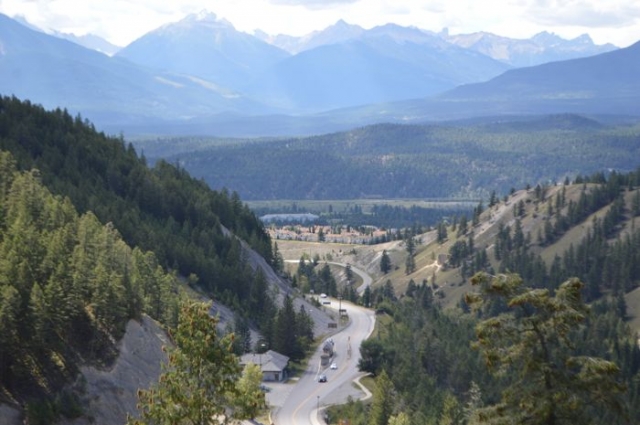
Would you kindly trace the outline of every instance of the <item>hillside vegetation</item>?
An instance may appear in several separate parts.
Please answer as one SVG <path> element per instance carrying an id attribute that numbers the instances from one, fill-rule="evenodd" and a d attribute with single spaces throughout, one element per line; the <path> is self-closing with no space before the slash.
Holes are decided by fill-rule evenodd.
<path id="1" fill-rule="evenodd" d="M 51 423 L 61 415 L 73 417 L 83 413 L 76 394 L 62 389 L 75 379 L 81 366 L 109 367 L 117 354 L 116 345 L 130 319 L 139 319 L 146 313 L 170 329 L 178 322 L 179 280 L 228 305 L 236 312 L 237 349 L 246 350 L 249 322 L 261 328 L 278 319 L 276 304 L 266 278 L 246 257 L 243 238 L 268 261 L 272 261 L 270 238 L 260 222 L 235 193 L 215 192 L 183 170 L 160 161 L 152 170 L 123 140 L 96 132 L 91 124 L 62 110 L 48 111 L 29 102 L 0 97 L 0 354 L 0 402 L 21 406 L 29 423 Z M 293 338 L 292 349 L 305 350 L 300 340 Z M 307 329 L 306 317 L 300 316 L 300 329 Z M 284 352 L 289 348 L 268 343 Z M 270 336 L 278 335 L 276 325 Z"/>
<path id="2" fill-rule="evenodd" d="M 635 289 L 640 283 L 640 230 L 637 225 L 640 215 L 640 169 L 632 173 L 582 176 L 567 184 L 534 187 L 516 191 L 500 199 L 496 197 L 475 209 L 473 215 L 444 222 L 425 234 L 407 234 L 405 240 L 373 246 L 278 240 L 278 250 L 286 258 L 316 257 L 320 266 L 325 258 L 364 269 L 375 276 L 371 290 L 365 292 L 361 301 L 375 307 L 379 313 L 389 315 L 378 331 L 378 337 L 362 345 L 361 352 L 366 360 L 361 367 L 377 374 L 385 372 L 397 394 L 391 404 L 412 418 L 423 418 L 425 424 L 443 417 L 459 418 L 457 423 L 471 423 L 471 412 L 480 412 L 480 406 L 497 406 L 506 389 L 517 383 L 518 362 L 510 374 L 494 378 L 471 347 L 479 322 L 513 310 L 497 298 L 472 315 L 464 297 L 475 290 L 470 279 L 476 272 L 501 277 L 517 272 L 527 287 L 554 295 L 562 283 L 575 277 L 581 281 L 580 298 L 590 305 L 590 312 L 568 336 L 570 347 L 560 351 L 576 356 L 596 357 L 614 362 L 619 366 L 614 385 L 624 389 L 614 407 L 585 407 L 590 423 L 603 423 L 604 418 L 616 424 L 636 423 L 640 414 L 636 407 L 640 353 L 637 343 L 637 320 L 640 310 Z M 376 400 L 369 409 L 353 402 L 335 411 L 333 417 L 350 418 L 353 423 L 364 423 L 375 410 Z M 343 273 L 337 290 L 347 295 L 349 287 Z M 387 273 L 381 271 L 382 259 L 386 255 L 392 264 Z M 524 383 L 519 394 L 524 394 L 536 385 Z M 580 397 L 595 389 L 587 385 Z M 586 399 L 577 398 L 575 402 L 582 406 Z M 577 374 L 568 379 L 580 380 Z M 572 417 L 582 414 L 575 410 Z"/>
<path id="3" fill-rule="evenodd" d="M 362 345 L 361 370 L 373 373 L 385 391 L 376 391 L 370 408 L 350 401 L 340 414 L 359 424 L 372 417 L 389 418 L 391 411 L 404 413 L 415 423 L 466 423 L 501 406 L 535 408 L 538 393 L 551 408 L 567 413 L 568 423 L 636 423 L 640 418 L 640 350 L 628 320 L 639 311 L 629 295 L 640 283 L 640 231 L 635 224 L 640 212 L 640 170 L 571 174 L 521 190 L 494 190 L 468 214 L 451 215 L 426 233 L 418 233 L 419 225 L 403 230 L 402 239 L 374 246 L 314 244 L 311 252 L 282 240 L 274 247 L 264 227 L 235 192 L 211 190 L 183 169 L 158 160 L 153 168 L 121 139 L 98 134 L 91 124 L 62 110 L 50 111 L 14 98 L 1 98 L 0 103 L 0 299 L 0 401 L 25 407 L 29 423 L 50 423 L 61 415 L 72 417 L 83 414 L 76 395 L 60 390 L 75 377 L 80 364 L 110 365 L 115 355 L 115 345 L 129 319 L 148 314 L 172 327 L 176 322 L 178 278 L 229 304 L 238 313 L 232 350 L 249 350 L 248 320 L 260 326 L 267 345 L 295 360 L 303 357 L 313 338 L 311 318 L 304 307 L 298 313 L 287 295 L 278 313 L 265 277 L 245 256 L 241 237 L 278 270 L 284 267 L 283 259 L 307 258 L 292 275 L 292 285 L 338 295 L 374 308 L 384 318 L 375 338 Z M 515 337 L 507 350 L 515 368 L 496 378 L 469 343 L 496 320 L 517 331 L 523 322 L 544 325 L 545 340 L 553 344 L 552 354 L 528 364 L 528 353 L 539 354 L 535 341 Z M 561 149 L 549 143 L 565 166 L 582 156 L 600 164 L 614 157 L 634 170 L 634 127 L 610 129 L 589 121 L 592 129 L 581 134 L 572 125 L 583 120 L 569 116 L 567 137 L 581 150 L 562 160 Z M 340 154 L 389 151 L 381 139 L 372 137 L 394 127 L 383 126 L 355 139 L 352 148 L 336 135 L 327 136 Z M 474 275 L 473 282 L 509 282 L 510 292 L 501 298 L 478 292 L 484 301 L 472 312 L 462 296 L 471 291 L 468 281 Z M 540 366 L 563 371 L 548 392 L 530 378 Z M 349 265 L 363 266 L 376 280 L 359 298 L 356 279 Z M 464 157 L 465 147 L 480 156 L 482 144 L 453 143 L 451 150 Z M 457 128 L 399 127 L 408 134 L 428 131 L 463 131 Z M 416 138 L 398 151 L 417 156 L 423 151 Z M 511 142 L 497 145 L 510 160 L 517 161 Z M 560 306 L 559 328 L 547 320 L 555 305 Z M 489 356 L 501 337 L 482 340 Z M 347 264 L 342 272 L 332 274 L 340 265 L 324 266 L 322 259 Z M 518 151 L 536 157 L 536 148 L 522 144 Z M 519 314 L 510 314 L 512 305 L 525 306 Z M 543 144 L 548 130 L 537 133 Z M 521 171 L 536 167 L 520 163 Z M 198 316 L 209 317 L 206 306 Z"/>
<path id="4" fill-rule="evenodd" d="M 373 287 L 382 287 L 387 280 L 392 282 L 398 296 L 404 294 L 411 280 L 414 284 L 429 283 L 438 293 L 442 304 L 453 308 L 464 293 L 469 290 L 468 278 L 477 270 L 524 272 L 526 276 L 539 278 L 539 284 L 543 285 L 552 269 L 557 272 L 558 262 L 564 265 L 575 263 L 583 272 L 575 274 L 586 280 L 590 276 L 598 276 L 598 282 L 592 285 L 598 289 L 591 298 L 613 291 L 626 293 L 633 290 L 640 282 L 640 272 L 635 263 L 638 226 L 640 222 L 640 190 L 637 185 L 640 171 L 627 174 L 614 174 L 608 179 L 602 174 L 586 177 L 580 176 L 577 183 L 546 186 L 519 190 L 505 196 L 490 207 L 486 205 L 475 220 L 460 216 L 443 223 L 445 236 L 438 240 L 439 225 L 426 233 L 412 236 L 415 242 L 414 270 L 408 274 L 405 265 L 407 257 L 406 239 L 375 245 L 361 245 L 277 240 L 279 253 L 286 259 L 297 260 L 303 255 L 354 264 L 362 268 L 374 277 Z M 385 274 L 381 272 L 379 264 L 383 250 L 391 257 L 391 270 Z M 615 252 L 621 261 L 619 250 L 626 246 L 630 249 L 623 256 L 628 259 L 617 265 L 601 263 L 617 259 L 608 254 Z M 606 270 L 609 274 L 618 269 L 612 283 L 610 274 L 605 279 L 596 269 Z M 593 261 L 586 265 L 574 257 L 580 252 L 580 258 L 588 258 Z M 595 253 L 594 240 L 599 241 L 604 252 Z M 561 276 L 551 278 L 555 283 L 572 274 L 565 272 Z M 541 274 L 537 276 L 533 272 L 537 267 Z M 464 231 L 459 224 L 464 221 Z"/>
<path id="5" fill-rule="evenodd" d="M 101 223 L 111 222 L 130 246 L 154 251 L 160 264 L 186 277 L 193 275 L 193 281 L 211 295 L 247 314 L 261 314 L 266 287 L 264 280 L 258 278 L 243 259 L 239 238 L 246 241 L 268 261 L 272 261 L 271 242 L 262 224 L 234 192 L 212 190 L 203 182 L 191 177 L 185 170 L 161 161 L 149 168 L 144 157 L 139 157 L 131 145 L 126 146 L 122 138 L 109 137 L 97 132 L 90 123 L 61 110 L 48 111 L 27 101 L 5 97 L 0 99 L 0 149 L 11 153 L 19 170 L 38 169 L 43 184 L 55 195 L 68 197 L 79 213 L 93 212 Z M 238 238 L 227 237 L 228 230 Z"/>
<path id="6" fill-rule="evenodd" d="M 640 130 L 638 126 L 606 125 L 589 118 L 573 115 L 559 115 L 511 121 L 452 125 L 375 125 L 344 132 L 311 137 L 280 140 L 211 140 L 196 138 L 139 141 L 134 144 L 152 161 L 162 158 L 170 163 L 176 163 L 214 188 L 232 187 L 245 200 L 291 199 L 434 198 L 487 198 L 492 190 L 501 193 L 529 184 L 562 182 L 568 177 L 613 169 L 624 172 L 633 170 L 637 165 L 635 158 L 640 157 Z"/>
<path id="7" fill-rule="evenodd" d="M 179 296 L 177 276 L 163 271 L 154 253 L 128 246 L 111 223 L 101 224 L 93 213 L 78 214 L 68 198 L 53 195 L 41 184 L 39 171 L 17 172 L 9 152 L 0 152 L 0 251 L 2 259 L 0 263 L 0 401 L 24 402 L 29 420 L 53 421 L 60 413 L 71 418 L 82 413 L 76 394 L 61 390 L 74 379 L 82 364 L 109 365 L 117 354 L 115 343 L 123 334 L 128 320 L 147 314 L 169 327 L 177 325 Z"/>

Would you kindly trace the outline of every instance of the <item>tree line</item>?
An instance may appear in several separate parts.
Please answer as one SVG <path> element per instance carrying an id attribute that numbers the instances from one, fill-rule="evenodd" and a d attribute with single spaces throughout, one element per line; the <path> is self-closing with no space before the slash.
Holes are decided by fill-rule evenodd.
<path id="1" fill-rule="evenodd" d="M 451 225 L 437 226 L 443 241 L 454 236 L 456 241 L 451 244 L 449 266 L 457 269 L 478 288 L 458 303 L 458 308 L 442 310 L 431 283 L 410 281 L 404 294 L 395 294 L 391 280 L 369 292 L 367 300 L 380 314 L 377 335 L 362 344 L 360 368 L 375 375 L 378 389 L 370 405 L 354 401 L 330 410 L 331 424 L 349 418 L 352 424 L 446 424 L 513 423 L 555 424 L 592 423 L 632 424 L 640 420 L 637 402 L 640 391 L 640 354 L 635 333 L 627 326 L 628 314 L 624 294 L 637 287 L 640 282 L 637 256 L 640 233 L 634 224 L 638 216 L 639 170 L 625 174 L 616 173 L 579 176 L 572 187 L 579 189 L 575 202 L 565 199 L 565 187 L 557 188 L 555 196 L 546 196 L 548 187 L 530 188 L 535 207 L 515 202 L 511 213 L 492 240 L 476 246 L 472 224 L 460 218 Z M 535 214 L 546 223 L 570 222 L 554 239 L 589 220 L 583 235 L 547 261 L 540 255 L 550 242 L 543 234 L 526 231 L 523 223 Z"/>
<path id="2" fill-rule="evenodd" d="M 244 240 L 271 264 L 279 259 L 262 224 L 234 192 L 211 190 L 204 182 L 194 179 L 183 169 L 161 161 L 153 168 L 147 167 L 146 160 L 120 138 L 107 137 L 79 117 L 73 118 L 64 110 L 45 111 L 42 107 L 4 96 L 0 100 L 0 302 L 0 385 L 3 393 L 24 405 L 30 423 L 51 423 L 60 415 L 74 417 L 83 413 L 76 394 L 60 390 L 77 375 L 80 363 L 108 366 L 117 354 L 116 343 L 123 334 L 127 321 L 148 314 L 171 330 L 177 326 L 182 295 L 178 288 L 186 282 L 237 311 L 239 329 L 250 321 L 267 335 L 267 347 L 277 349 L 297 360 L 314 339 L 308 314 L 277 309 L 264 273 L 252 267 L 245 253 Z M 293 339 L 280 336 L 295 322 Z M 239 353 L 253 349 L 249 343 L 238 348 Z"/>
<path id="3" fill-rule="evenodd" d="M 535 122 L 443 125 L 416 125 L 378 124 L 342 132 L 310 137 L 279 140 L 239 140 L 235 142 L 177 139 L 170 142 L 181 145 L 182 152 L 153 150 L 154 158 L 163 158 L 170 161 L 183 161 L 193 175 L 203 178 L 212 188 L 233 187 L 246 200 L 297 199 L 358 199 L 364 197 L 393 198 L 487 198 L 493 188 L 499 193 L 507 193 L 511 187 L 523 187 L 528 183 L 562 182 L 567 177 L 575 179 L 574 170 L 589 174 L 603 170 L 604 164 L 610 169 L 631 170 L 637 166 L 635 159 L 640 155 L 637 126 L 608 126 L 580 117 L 567 117 L 560 121 L 552 117 L 543 117 Z M 136 142 L 139 147 L 149 146 L 156 141 Z"/>
<path id="4" fill-rule="evenodd" d="M 115 343 L 123 334 L 128 320 L 147 314 L 169 327 L 177 325 L 180 294 L 176 275 L 164 271 L 154 253 L 129 246 L 111 223 L 102 224 L 92 212 L 79 214 L 68 198 L 53 194 L 43 185 L 39 171 L 19 172 L 11 155 L 0 151 L 0 384 L 4 393 L 24 402 L 40 413 L 31 416 L 50 423 L 58 414 L 74 414 L 74 403 L 69 400 L 55 403 L 61 389 L 77 373 L 80 360 L 108 366 L 117 354 Z"/>
<path id="5" fill-rule="evenodd" d="M 160 265 L 186 277 L 192 275 L 190 282 L 196 284 L 208 294 L 236 309 L 240 313 L 260 325 L 264 316 L 273 316 L 263 276 L 253 270 L 243 254 L 240 239 L 245 241 L 269 262 L 273 262 L 271 241 L 261 222 L 241 200 L 237 192 L 231 193 L 223 188 L 217 191 L 211 190 L 204 181 L 192 178 L 185 169 L 159 160 L 153 168 L 148 167 L 145 155 L 139 155 L 131 144 L 126 145 L 122 137 L 111 137 L 97 131 L 91 123 L 78 116 L 74 118 L 64 109 L 49 111 L 38 105 L 12 97 L 0 97 L 0 149 L 11 153 L 19 171 L 39 170 L 41 182 L 55 195 L 66 196 L 81 215 L 91 211 L 100 222 L 113 224 L 128 245 L 146 251 L 153 251 Z M 229 238 L 227 231 L 236 236 Z"/>

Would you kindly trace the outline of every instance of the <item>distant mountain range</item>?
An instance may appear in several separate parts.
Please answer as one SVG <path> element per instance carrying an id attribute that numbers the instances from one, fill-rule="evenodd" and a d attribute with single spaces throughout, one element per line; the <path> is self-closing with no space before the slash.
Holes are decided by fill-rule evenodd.
<path id="1" fill-rule="evenodd" d="M 95 50 L 108 55 L 111 56 L 122 48 L 113 44 L 103 38 L 93 34 L 80 35 L 80 36 L 74 34 L 61 32 L 54 30 L 45 30 L 31 24 L 23 17 L 20 16 L 15 18 L 15 20 L 33 30 L 45 33 L 60 38 L 67 40 L 92 50 Z"/>
<path id="2" fill-rule="evenodd" d="M 482 54 L 453 45 L 417 29 L 389 24 L 360 32 L 356 27 L 340 22 L 308 40 L 308 48 L 276 64 L 248 86 L 247 91 L 265 102 L 269 99 L 278 99 L 278 107 L 308 111 L 314 111 L 429 96 L 469 82 L 484 81 L 502 73 L 510 67 Z"/>
<path id="3" fill-rule="evenodd" d="M 255 135 L 306 134 L 338 130 L 382 120 L 405 122 L 466 117 L 477 114 L 581 112 L 606 109 L 611 113 L 629 113 L 629 107 L 637 98 L 627 90 L 637 87 L 637 74 L 625 71 L 639 62 L 632 47 L 601 54 L 615 45 L 596 46 L 587 35 L 569 41 L 544 32 L 528 40 L 515 40 L 484 33 L 453 36 L 390 24 L 366 30 L 343 21 L 302 38 L 238 32 L 232 24 L 210 13 L 200 13 L 156 29 L 114 53 L 103 54 L 76 44 L 95 45 L 100 39 L 43 33 L 0 14 L 0 93 L 25 98 L 48 107 L 65 107 L 86 117 L 108 131 L 131 133 L 200 133 L 226 135 Z M 557 62 L 527 69 L 512 69 L 524 63 L 597 54 L 601 55 L 580 59 L 585 62 Z M 607 67 L 609 59 L 595 59 L 615 52 L 616 67 Z"/>
<path id="4" fill-rule="evenodd" d="M 399 28 L 393 24 L 374 28 L 368 31 L 357 25 L 351 25 L 340 19 L 336 24 L 321 31 L 317 31 L 301 37 L 295 37 L 284 35 L 271 36 L 261 31 L 256 31 L 255 36 L 293 54 L 325 45 L 341 43 L 351 41 L 383 32 L 387 29 L 396 27 L 395 39 L 400 42 L 422 42 L 426 40 L 436 43 L 438 39 L 444 41 L 440 46 L 451 44 L 467 49 L 472 50 L 514 67 L 531 66 L 553 61 L 557 61 L 589 56 L 617 49 L 613 44 L 595 45 L 589 35 L 584 34 L 572 40 L 567 40 L 548 32 L 542 32 L 529 39 L 515 39 L 484 32 L 465 34 L 450 35 L 447 28 L 438 33 L 414 28 Z"/>
<path id="5" fill-rule="evenodd" d="M 147 67 L 205 79 L 212 84 L 230 91 L 237 91 L 249 81 L 255 79 L 257 75 L 269 67 L 290 56 L 290 54 L 251 35 L 236 30 L 231 23 L 210 13 L 191 14 L 179 22 L 165 25 L 139 38 L 118 52 L 116 56 Z"/>
<path id="6" fill-rule="evenodd" d="M 570 112 L 597 115 L 615 115 L 640 116 L 640 41 L 628 47 L 590 57 L 548 63 L 532 67 L 513 69 L 487 82 L 465 85 L 427 99 L 412 100 L 358 110 L 343 111 L 343 116 L 359 117 L 365 114 L 385 115 L 388 121 L 424 121 L 462 119 L 477 116 L 529 115 Z"/>
<path id="7" fill-rule="evenodd" d="M 468 34 L 450 35 L 446 30 L 439 34 L 443 39 L 453 44 L 479 52 L 515 67 L 521 67 L 532 66 L 554 61 L 559 61 L 595 55 L 618 49 L 613 44 L 595 45 L 589 35 L 585 34 L 571 40 L 566 40 L 552 33 L 546 32 L 541 32 L 528 39 L 513 39 L 484 32 Z"/>
<path id="8" fill-rule="evenodd" d="M 30 29 L 0 13 L 0 93 L 30 100 L 49 108 L 66 108 L 100 123 L 118 123 L 124 126 L 142 121 L 149 123 L 158 120 L 218 113 L 231 110 L 256 111 L 265 112 L 252 103 L 239 98 L 230 98 L 206 83 L 190 76 L 172 74 L 143 67 L 126 60 L 109 56 L 83 47 L 63 39 Z"/>

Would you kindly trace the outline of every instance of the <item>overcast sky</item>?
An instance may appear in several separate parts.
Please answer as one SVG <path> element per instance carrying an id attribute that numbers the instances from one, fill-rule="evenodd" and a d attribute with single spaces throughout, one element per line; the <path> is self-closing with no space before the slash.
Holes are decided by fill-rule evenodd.
<path id="1" fill-rule="evenodd" d="M 447 27 L 451 34 L 485 31 L 514 38 L 527 38 L 543 30 L 553 32 L 565 38 L 573 38 L 587 32 L 599 45 L 609 42 L 621 47 L 629 46 L 640 39 L 640 0 L 635 0 L 0 0 L 0 12 L 13 17 L 20 15 L 39 27 L 82 35 L 88 33 L 96 34 L 117 45 L 124 46 L 148 32 L 164 24 L 177 21 L 189 14 L 207 10 L 231 22 L 236 29 L 250 33 L 257 29 L 273 34 L 303 35 L 315 30 L 320 30 L 342 19 L 351 24 L 356 24 L 368 29 L 374 26 L 391 23 L 434 31 Z"/>

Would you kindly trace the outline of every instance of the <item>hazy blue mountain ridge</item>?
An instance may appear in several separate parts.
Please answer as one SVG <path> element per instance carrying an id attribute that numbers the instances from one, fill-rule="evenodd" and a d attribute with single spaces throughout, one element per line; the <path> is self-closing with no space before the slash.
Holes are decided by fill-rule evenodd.
<path id="1" fill-rule="evenodd" d="M 245 92 L 263 102 L 276 101 L 274 106 L 312 111 L 317 111 L 428 96 L 450 89 L 460 84 L 486 80 L 505 71 L 509 67 L 483 55 L 453 46 L 443 47 L 440 41 L 434 46 L 405 40 L 400 41 L 387 33 L 372 34 L 351 41 L 322 46 L 299 53 L 276 64 L 246 87 Z"/>
<path id="2" fill-rule="evenodd" d="M 620 98 L 637 99 L 640 95 L 640 41 L 629 47 L 590 57 L 550 63 L 511 70 L 485 83 L 461 86 L 443 95 L 442 98 L 451 100 L 455 99 L 510 100 L 526 101 L 545 100 L 572 100 L 607 99 Z"/>
<path id="3" fill-rule="evenodd" d="M 569 40 L 564 39 L 555 34 L 547 32 L 541 32 L 528 39 L 516 39 L 500 36 L 486 32 L 451 35 L 445 30 L 439 35 L 446 41 L 464 48 L 476 51 L 506 63 L 514 67 L 532 66 L 554 61 L 560 61 L 599 54 L 618 49 L 617 47 L 609 43 L 602 45 L 596 45 L 588 35 L 584 34 L 576 38 Z"/>
<path id="4" fill-rule="evenodd" d="M 33 30 L 47 34 L 73 42 L 89 49 L 98 51 L 111 56 L 121 49 L 121 46 L 113 44 L 101 37 L 93 34 L 77 35 L 70 33 L 66 33 L 55 30 L 42 29 L 30 23 L 22 16 L 16 16 L 14 19 L 21 24 Z"/>
<path id="5" fill-rule="evenodd" d="M 371 103 L 384 102 L 431 95 L 454 87 L 462 83 L 482 81 L 499 74 L 509 67 L 479 53 L 460 48 L 414 28 L 386 25 L 368 31 L 341 21 L 309 38 L 304 51 L 293 56 L 248 34 L 238 31 L 229 23 L 208 12 L 197 15 L 191 15 L 179 22 L 166 25 L 145 35 L 120 51 L 117 55 L 142 65 L 188 75 L 195 75 L 221 87 L 225 87 L 278 109 L 287 109 L 297 114 Z"/>
<path id="6" fill-rule="evenodd" d="M 360 26 L 348 24 L 344 20 L 340 20 L 335 24 L 320 31 L 314 31 L 306 35 L 299 37 L 284 35 L 281 34 L 273 36 L 261 31 L 256 31 L 254 35 L 264 41 L 279 47 L 293 54 L 297 54 L 303 51 L 326 45 L 340 43 L 352 40 L 361 36 L 366 30 Z"/>
<path id="7" fill-rule="evenodd" d="M 508 65 L 470 48 L 459 47 L 444 40 L 445 35 L 391 24 L 366 30 L 342 21 L 309 37 L 306 42 L 319 46 L 294 55 L 234 29 L 233 25 L 205 12 L 162 27 L 142 37 L 113 57 L 108 56 L 26 27 L 5 16 L 0 15 L 0 93 L 26 99 L 49 108 L 63 107 L 88 118 L 105 131 L 128 134 L 213 134 L 223 136 L 309 135 L 341 130 L 379 122 L 417 122 L 465 119 L 476 116 L 562 113 L 567 112 L 597 114 L 638 114 L 637 54 L 626 53 L 634 46 L 604 54 L 622 53 L 612 56 L 596 56 L 506 72 Z M 594 43 L 586 36 L 565 42 L 553 34 L 543 33 L 536 36 L 537 42 L 546 45 L 588 46 Z"/>
<path id="8" fill-rule="evenodd" d="M 221 88 L 233 91 L 244 85 L 264 69 L 289 56 L 285 51 L 262 41 L 251 35 L 235 30 L 232 24 L 211 13 L 191 14 L 179 22 L 165 25 L 144 35 L 118 52 L 117 56 L 151 68 L 200 77 Z"/>
<path id="9" fill-rule="evenodd" d="M 112 57 L 83 47 L 71 42 L 30 29 L 0 13 L 0 93 L 30 100 L 49 108 L 61 107 L 90 118 L 94 123 L 117 122 L 124 124 L 155 119 L 175 119 L 197 115 L 210 114 L 231 110 L 256 111 L 261 110 L 259 105 L 238 97 L 234 98 L 226 97 L 212 86 L 204 84 L 191 77 L 180 76 L 142 67 L 122 58 Z"/>
<path id="10" fill-rule="evenodd" d="M 638 116 L 640 101 L 640 41 L 628 47 L 589 57 L 543 64 L 538 66 L 512 69 L 486 82 L 462 85 L 451 90 L 431 97 L 339 111 L 344 119 L 356 119 L 365 115 L 377 115 L 380 121 L 399 122 L 427 122 L 470 118 L 474 117 L 555 114 L 569 112 L 580 114 L 623 116 Z"/>
<path id="11" fill-rule="evenodd" d="M 101 37 L 91 34 L 87 34 L 80 36 L 73 34 L 55 31 L 51 34 L 57 37 L 65 39 L 90 49 L 112 56 L 119 51 L 121 47 L 113 44 Z"/>

